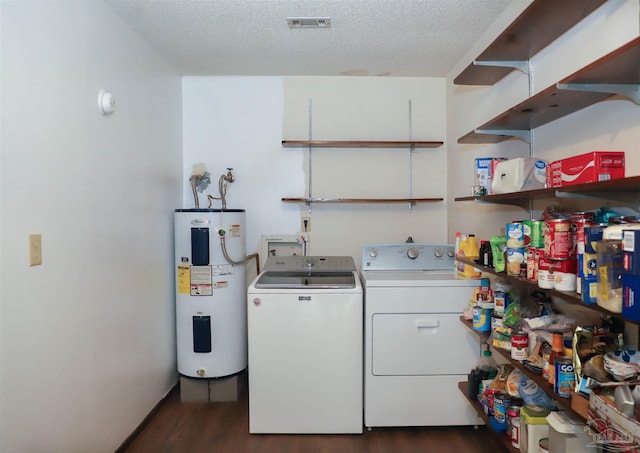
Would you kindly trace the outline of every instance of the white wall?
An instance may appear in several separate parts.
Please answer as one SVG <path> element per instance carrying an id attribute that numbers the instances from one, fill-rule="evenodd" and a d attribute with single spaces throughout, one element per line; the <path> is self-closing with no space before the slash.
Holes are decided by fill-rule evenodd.
<path id="1" fill-rule="evenodd" d="M 458 181 L 473 181 L 473 163 L 475 158 L 488 156 L 515 157 L 533 155 L 550 161 L 595 150 L 626 150 L 626 175 L 631 176 L 640 175 L 640 156 L 637 151 L 640 134 L 640 106 L 628 100 L 617 97 L 595 105 L 533 130 L 533 146 L 514 138 L 497 145 L 457 145 L 458 138 L 527 98 L 529 94 L 529 77 L 521 72 L 515 71 L 491 87 L 474 87 L 453 85 L 453 78 L 494 39 L 502 28 L 489 31 L 447 77 L 448 126 L 450 147 L 449 162 L 449 236 L 473 224 L 476 234 L 483 238 L 498 234 L 508 221 L 527 218 L 533 213 L 536 217 L 548 203 L 537 202 L 532 213 L 520 208 L 469 202 L 452 202 L 455 197 L 470 195 L 466 185 Z M 532 72 L 531 85 L 533 95 L 638 36 L 640 24 L 638 0 L 610 0 L 581 22 L 531 59 Z M 516 2 L 505 13 L 506 20 L 527 6 L 527 2 Z"/>
<path id="2" fill-rule="evenodd" d="M 181 166 L 181 80 L 179 74 L 165 63 L 102 2 L 38 1 L 4 1 L 0 2 L 2 50 L 0 172 L 0 280 L 0 452 L 106 452 L 115 450 L 176 382 L 174 326 L 174 281 L 172 265 L 172 211 L 180 202 Z M 95 98 L 102 87 L 114 92 L 118 109 L 111 118 L 99 115 Z M 42 233 L 43 265 L 28 267 L 28 234 Z"/>
<path id="3" fill-rule="evenodd" d="M 446 215 L 444 202 L 420 204 L 410 210 L 408 204 L 314 204 L 310 213 L 304 204 L 282 203 L 281 197 L 306 197 L 309 193 L 309 151 L 305 148 L 282 148 L 281 140 L 309 139 L 310 107 L 312 138 L 320 140 L 424 140 L 444 141 L 446 133 L 444 90 L 444 79 L 408 78 L 314 77 L 262 78 L 256 77 L 187 77 L 184 81 L 184 142 L 185 182 L 191 173 L 193 164 L 203 162 L 212 175 L 213 183 L 200 197 L 201 208 L 208 193 L 217 197 L 217 179 L 226 167 L 234 167 L 237 179 L 228 189 L 228 208 L 244 208 L 247 212 L 247 252 L 258 251 L 261 234 L 293 234 L 299 231 L 301 215 L 311 216 L 310 253 L 317 255 L 350 255 L 359 263 L 361 245 L 368 243 L 402 242 L 409 236 L 420 242 L 446 242 Z M 317 197 L 368 198 L 445 197 L 446 145 L 438 149 L 416 149 L 410 159 L 408 149 L 316 149 L 312 151 L 312 196 Z M 191 191 L 186 181 L 183 187 L 184 207 L 194 207 Z M 409 100 L 411 100 L 411 131 L 409 121 Z"/>

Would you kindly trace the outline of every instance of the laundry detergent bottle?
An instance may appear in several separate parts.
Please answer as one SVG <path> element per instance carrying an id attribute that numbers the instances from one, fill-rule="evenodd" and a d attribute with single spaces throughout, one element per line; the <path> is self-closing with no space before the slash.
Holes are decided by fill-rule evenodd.
<path id="1" fill-rule="evenodd" d="M 458 248 L 456 251 L 456 258 L 479 259 L 479 247 L 476 238 L 474 234 L 461 234 L 458 244 Z M 466 278 L 479 278 L 481 275 L 480 271 L 472 265 L 466 264 L 460 261 L 457 261 L 457 272 L 459 276 Z"/>

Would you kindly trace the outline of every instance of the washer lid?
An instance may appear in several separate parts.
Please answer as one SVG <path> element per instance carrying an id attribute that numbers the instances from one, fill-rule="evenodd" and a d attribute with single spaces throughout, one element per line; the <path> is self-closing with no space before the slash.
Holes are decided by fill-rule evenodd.
<path id="1" fill-rule="evenodd" d="M 266 271 L 261 274 L 254 287 L 258 288 L 305 289 L 303 288 L 318 289 L 355 288 L 356 284 L 355 276 L 355 272 L 351 271 L 335 271 L 331 272 L 315 271 L 312 272 L 299 270 L 301 271 Z"/>

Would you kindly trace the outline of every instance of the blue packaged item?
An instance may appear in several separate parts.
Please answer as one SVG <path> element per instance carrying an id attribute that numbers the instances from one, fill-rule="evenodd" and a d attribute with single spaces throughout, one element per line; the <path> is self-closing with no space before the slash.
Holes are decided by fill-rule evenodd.
<path id="1" fill-rule="evenodd" d="M 622 292 L 623 296 L 622 307 L 622 314 L 624 318 L 636 321 L 640 321 L 640 276 L 622 274 Z"/>
<path id="2" fill-rule="evenodd" d="M 633 229 L 625 230 L 622 233 L 623 268 L 623 274 L 626 274 L 640 276 L 640 230 Z"/>
<path id="3" fill-rule="evenodd" d="M 518 391 L 525 404 L 530 405 L 535 405 L 547 407 L 552 407 L 553 405 L 552 401 L 547 393 L 534 381 L 526 375 L 523 374 L 520 380 Z"/>
<path id="4" fill-rule="evenodd" d="M 597 304 L 597 296 L 598 286 L 597 279 L 594 275 L 594 277 L 589 277 L 581 279 L 581 300 L 584 304 L 591 305 Z"/>

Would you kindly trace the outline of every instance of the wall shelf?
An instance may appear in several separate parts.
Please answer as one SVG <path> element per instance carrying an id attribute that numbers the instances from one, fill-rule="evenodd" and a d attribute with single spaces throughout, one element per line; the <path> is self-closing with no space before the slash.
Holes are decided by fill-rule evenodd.
<path id="1" fill-rule="evenodd" d="M 526 70 L 528 60 L 603 4 L 607 0 L 565 0 L 561 2 L 554 0 L 534 0 L 521 15 L 517 18 L 468 66 L 454 79 L 454 84 L 465 85 L 493 85 L 515 69 Z"/>
<path id="2" fill-rule="evenodd" d="M 404 149 L 411 148 L 438 148 L 445 143 L 441 141 L 333 141 L 311 140 L 282 140 L 282 146 L 286 148 L 378 148 L 382 149 L 387 148 L 400 148 Z"/>
<path id="3" fill-rule="evenodd" d="M 511 138 L 527 139 L 526 132 L 616 95 L 624 96 L 636 103 L 640 103 L 640 41 L 640 37 L 633 40 L 553 85 L 520 103 L 458 139 L 459 144 L 477 144 L 498 143 Z"/>
<path id="4" fill-rule="evenodd" d="M 406 203 L 410 203 L 415 204 L 419 203 L 438 202 L 443 201 L 443 198 L 319 198 L 313 197 L 315 198 L 281 198 L 281 202 L 296 203 L 306 203 L 304 204 L 319 203 L 336 204 L 340 203 L 345 204 L 365 204 Z"/>
<path id="5" fill-rule="evenodd" d="M 511 193 L 479 196 L 456 197 L 454 201 L 475 201 L 518 206 L 527 209 L 528 203 L 532 200 L 568 198 L 588 198 L 612 201 L 618 202 L 640 211 L 640 176 L 631 177 L 593 183 L 581 184 L 549 189 L 541 189 Z"/>

